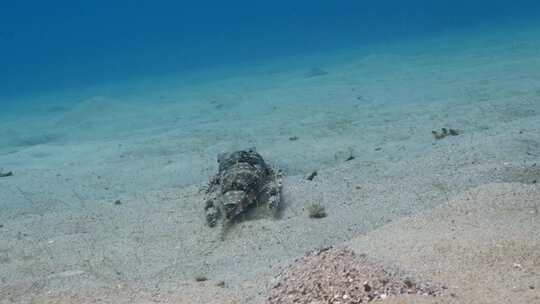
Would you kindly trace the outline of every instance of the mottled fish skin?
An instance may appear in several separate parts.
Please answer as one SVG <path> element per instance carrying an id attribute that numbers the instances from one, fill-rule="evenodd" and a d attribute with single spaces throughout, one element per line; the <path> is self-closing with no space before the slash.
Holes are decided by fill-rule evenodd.
<path id="1" fill-rule="evenodd" d="M 219 172 L 224 172 L 229 170 L 233 166 L 238 163 L 246 163 L 256 167 L 263 168 L 267 167 L 261 155 L 256 152 L 254 148 L 251 149 L 247 150 L 236 151 L 231 153 L 223 153 L 218 156 Z"/>
<path id="2" fill-rule="evenodd" d="M 209 226 L 214 227 L 221 218 L 224 228 L 229 227 L 233 220 L 246 211 L 249 206 L 258 203 L 266 203 L 269 209 L 274 210 L 278 210 L 281 200 L 281 172 L 277 169 L 270 168 L 264 161 L 261 155 L 256 152 L 254 148 L 230 153 L 219 154 L 218 158 L 219 170 L 217 174 L 211 179 L 207 188 L 207 197 L 205 203 L 206 220 Z"/>

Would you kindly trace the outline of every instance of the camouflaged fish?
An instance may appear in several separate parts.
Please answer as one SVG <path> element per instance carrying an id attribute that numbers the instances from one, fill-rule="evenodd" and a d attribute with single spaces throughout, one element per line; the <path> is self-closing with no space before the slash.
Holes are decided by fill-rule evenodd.
<path id="1" fill-rule="evenodd" d="M 261 155 L 253 149 L 237 151 L 230 153 L 219 154 L 218 159 L 219 169 L 217 174 L 211 179 L 206 190 L 207 197 L 205 203 L 206 221 L 210 227 L 214 227 L 220 219 L 223 223 L 223 231 L 240 215 L 245 213 L 249 207 L 265 204 L 269 210 L 275 214 L 280 206 L 281 200 L 282 176 L 280 170 L 268 166 L 263 159 Z"/>

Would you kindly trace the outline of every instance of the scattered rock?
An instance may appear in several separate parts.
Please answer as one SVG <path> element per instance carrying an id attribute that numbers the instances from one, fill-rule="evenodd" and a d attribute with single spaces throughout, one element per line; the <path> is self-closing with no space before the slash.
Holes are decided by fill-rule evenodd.
<path id="1" fill-rule="evenodd" d="M 370 292 L 372 289 L 370 285 L 369 286 L 369 282 L 365 281 L 363 285 L 365 293 L 366 292 Z"/>
<path id="2" fill-rule="evenodd" d="M 210 101 L 210 104 L 216 109 L 221 109 L 225 106 L 223 104 L 214 99 Z"/>
<path id="3" fill-rule="evenodd" d="M 0 172 L 0 177 L 8 177 L 13 176 L 13 175 L 12 171 L 5 172 L 5 173 L 1 171 Z"/>
<path id="4" fill-rule="evenodd" d="M 313 171 L 305 176 L 305 179 L 311 181 L 318 175 L 318 173 L 315 169 L 315 171 Z"/>
<path id="5" fill-rule="evenodd" d="M 288 139 L 291 141 L 297 141 L 299 138 L 300 137 L 294 136 L 293 136 Z"/>
<path id="6" fill-rule="evenodd" d="M 114 201 L 114 204 L 117 205 L 121 205 L 122 203 L 123 202 L 119 199 L 118 199 Z"/>
<path id="7" fill-rule="evenodd" d="M 334 158 L 336 162 L 339 162 L 343 161 L 345 162 L 353 160 L 357 157 L 355 157 L 355 152 L 353 147 L 349 147 L 348 146 L 347 151 L 338 151 L 334 154 Z"/>
<path id="8" fill-rule="evenodd" d="M 196 274 L 194 278 L 196 282 L 203 282 L 208 280 L 209 279 L 205 276 L 207 275 L 201 274 Z"/>
<path id="9" fill-rule="evenodd" d="M 321 76 L 327 75 L 328 73 L 328 72 L 318 67 L 312 67 L 306 74 L 306 78 L 316 77 Z"/>
<path id="10" fill-rule="evenodd" d="M 216 285 L 216 286 L 224 288 L 225 286 L 225 282 L 223 281 L 219 281 Z"/>
<path id="11" fill-rule="evenodd" d="M 435 130 L 432 131 L 432 135 L 433 135 L 435 139 L 439 140 L 447 137 L 448 136 L 456 136 L 460 134 L 460 131 L 453 129 L 441 128 L 441 131 L 439 132 Z"/>

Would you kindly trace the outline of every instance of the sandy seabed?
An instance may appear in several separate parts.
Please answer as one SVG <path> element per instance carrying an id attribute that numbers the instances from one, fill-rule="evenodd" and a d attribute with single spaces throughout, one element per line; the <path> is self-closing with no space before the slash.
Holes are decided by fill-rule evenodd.
<path id="1" fill-rule="evenodd" d="M 329 246 L 344 247 L 388 267 L 397 267 L 414 275 L 416 279 L 446 287 L 442 296 L 406 295 L 384 299 L 389 303 L 540 303 L 540 115 L 540 39 L 537 31 L 516 29 L 489 33 L 469 33 L 296 58 L 232 70 L 225 68 L 180 78 L 171 76 L 31 98 L 1 113 L 0 170 L 14 174 L 0 179 L 0 303 L 264 303 L 288 266 L 312 250 Z M 222 242 L 217 230 L 206 227 L 200 186 L 216 171 L 216 153 L 255 146 L 268 162 L 282 167 L 285 173 L 282 211 L 279 218 L 249 218 L 235 225 Z M 313 202 L 325 206 L 328 217 L 311 220 L 304 209 Z M 430 131 L 455 128 L 460 134 L 436 140 Z M 319 173 L 311 182 L 303 177 L 314 169 Z M 309 75 L 316 68 L 326 72 Z"/>

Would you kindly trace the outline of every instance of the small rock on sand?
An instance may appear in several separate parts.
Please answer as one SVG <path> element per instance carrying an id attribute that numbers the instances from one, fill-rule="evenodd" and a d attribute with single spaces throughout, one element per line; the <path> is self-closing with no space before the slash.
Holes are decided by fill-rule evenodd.
<path id="1" fill-rule="evenodd" d="M 13 175 L 12 171 L 5 172 L 5 173 L 1 171 L 0 172 L 0 177 L 8 177 L 13 176 Z"/>
<path id="2" fill-rule="evenodd" d="M 318 173 L 315 169 L 315 171 L 313 171 L 309 173 L 305 176 L 305 179 L 311 181 L 318 175 Z"/>
<path id="3" fill-rule="evenodd" d="M 323 76 L 328 74 L 328 72 L 318 67 L 311 67 L 313 68 L 309 69 L 305 76 L 307 77 L 305 78 L 310 78 L 319 76 Z"/>

